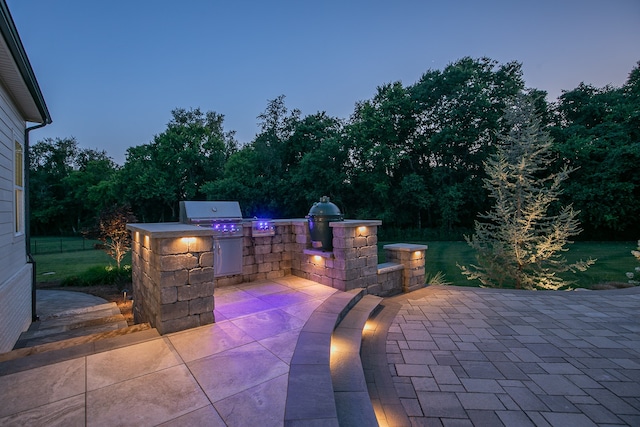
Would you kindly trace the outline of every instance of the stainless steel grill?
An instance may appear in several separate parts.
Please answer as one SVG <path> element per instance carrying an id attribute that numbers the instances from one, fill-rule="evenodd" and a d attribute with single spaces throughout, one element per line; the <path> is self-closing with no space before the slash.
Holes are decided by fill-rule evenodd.
<path id="1" fill-rule="evenodd" d="M 235 201 L 180 201 L 180 222 L 203 227 L 210 227 L 213 231 L 214 277 L 220 277 L 241 274 L 243 265 L 242 257 L 243 253 L 243 244 L 242 239 L 243 233 L 242 216 L 239 203 Z"/>

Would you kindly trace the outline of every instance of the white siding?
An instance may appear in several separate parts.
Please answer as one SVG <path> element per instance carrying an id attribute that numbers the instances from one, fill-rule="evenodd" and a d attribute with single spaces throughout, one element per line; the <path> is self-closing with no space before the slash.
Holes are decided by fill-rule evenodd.
<path id="1" fill-rule="evenodd" d="M 16 139 L 24 145 L 23 139 L 25 123 L 18 113 L 4 88 L 0 84 L 0 352 L 11 350 L 20 333 L 29 327 L 31 320 L 31 265 L 27 264 L 25 238 L 24 234 L 15 234 L 14 195 L 14 144 Z"/>
<path id="2" fill-rule="evenodd" d="M 31 323 L 31 264 L 26 264 L 6 281 L 0 284 L 0 353 L 6 352 L 12 350 L 22 331 L 27 330 Z"/>

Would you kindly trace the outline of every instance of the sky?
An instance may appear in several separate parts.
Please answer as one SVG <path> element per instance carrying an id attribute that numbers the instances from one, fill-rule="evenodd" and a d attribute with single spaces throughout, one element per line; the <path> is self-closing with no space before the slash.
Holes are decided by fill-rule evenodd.
<path id="1" fill-rule="evenodd" d="M 49 138 L 75 137 L 81 147 L 104 150 L 120 165 L 126 160 L 126 148 L 148 143 L 165 130 L 174 108 L 198 108 L 223 114 L 225 131 L 234 130 L 239 143 L 250 143 L 259 130 L 257 116 L 265 110 L 268 101 L 284 94 L 287 108 L 301 110 L 303 116 L 323 111 L 332 116 L 348 120 L 357 102 L 373 98 L 378 86 L 399 80 L 406 86 L 415 83 L 427 70 L 440 70 L 466 56 L 474 58 L 488 57 L 501 63 L 520 61 L 527 87 L 546 90 L 550 101 L 583 82 L 598 87 L 623 85 L 640 58 L 640 0 L 336 0 L 255 0 L 122 0 L 100 1 L 74 0 L 6 0 L 54 122 L 31 133 L 31 142 Z"/>

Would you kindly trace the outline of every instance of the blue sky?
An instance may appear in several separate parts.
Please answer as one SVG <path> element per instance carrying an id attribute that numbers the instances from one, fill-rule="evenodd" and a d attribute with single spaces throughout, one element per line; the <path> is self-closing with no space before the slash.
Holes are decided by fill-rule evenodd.
<path id="1" fill-rule="evenodd" d="M 32 140 L 74 136 L 82 147 L 104 149 L 117 163 L 124 163 L 126 148 L 151 142 L 154 136 L 164 131 L 174 108 L 199 108 L 225 114 L 225 130 L 235 130 L 238 142 L 249 143 L 258 131 L 256 118 L 271 100 L 284 93 L 288 109 L 299 108 L 304 116 L 324 110 L 330 115 L 348 119 L 358 101 L 372 98 L 378 85 L 395 81 L 412 84 L 428 69 L 441 69 L 464 56 L 487 57 L 501 62 L 521 61 L 527 86 L 548 91 L 551 100 L 582 82 L 598 86 L 622 85 L 640 58 L 640 0 L 484 0 L 303 1 L 125 0 L 102 1 L 72 0 L 6 0 L 52 115 L 53 124 L 32 133 Z"/>

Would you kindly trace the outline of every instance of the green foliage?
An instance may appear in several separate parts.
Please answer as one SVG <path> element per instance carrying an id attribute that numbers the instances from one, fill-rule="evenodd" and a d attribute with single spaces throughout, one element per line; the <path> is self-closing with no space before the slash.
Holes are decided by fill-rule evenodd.
<path id="1" fill-rule="evenodd" d="M 81 229 L 94 222 L 96 214 L 109 202 L 113 200 L 111 192 L 107 191 L 102 183 L 112 179 L 117 167 L 104 151 L 81 149 L 74 138 L 56 139 L 47 138 L 29 147 L 30 162 L 29 169 L 30 176 L 29 189 L 31 212 L 30 218 L 32 231 L 37 234 L 53 233 L 70 235 L 79 233 Z"/>
<path id="2" fill-rule="evenodd" d="M 556 142 L 554 149 L 572 167 L 577 169 L 565 189 L 564 200 L 570 200 L 581 212 L 581 221 L 586 224 L 591 234 L 598 233 L 611 237 L 613 233 L 624 237 L 640 231 L 637 219 L 640 215 L 640 204 L 636 202 L 640 196 L 640 175 L 636 172 L 640 159 L 640 67 L 637 66 L 631 73 L 626 83 L 620 88 L 607 87 L 600 89 L 583 83 L 573 90 L 564 92 L 558 101 L 554 116 L 555 126 L 550 130 Z"/>
<path id="3" fill-rule="evenodd" d="M 426 273 L 425 276 L 425 284 L 429 285 L 430 286 L 442 286 L 451 285 L 451 282 L 445 280 L 445 274 L 441 271 L 439 271 L 434 274 Z"/>
<path id="4" fill-rule="evenodd" d="M 223 115 L 213 112 L 204 113 L 199 109 L 175 109 L 165 131 L 155 137 L 153 142 L 127 149 L 127 161 L 118 175 L 118 187 L 122 189 L 124 200 L 132 206 L 137 215 L 145 222 L 153 222 L 167 220 L 177 220 L 179 200 L 203 200 L 205 195 L 200 188 L 205 182 L 222 178 L 225 163 L 231 154 L 237 150 L 237 144 L 233 137 L 234 133 L 223 131 Z"/>
<path id="5" fill-rule="evenodd" d="M 129 203 L 137 217 L 144 222 L 177 220 L 179 200 L 227 199 L 240 201 L 244 216 L 304 217 L 313 202 L 326 195 L 339 206 L 346 217 L 382 219 L 385 229 L 440 230 L 455 234 L 459 228 L 471 228 L 477 213 L 490 210 L 490 200 L 483 186 L 484 164 L 498 146 L 498 136 L 508 132 L 503 110 L 521 92 L 529 95 L 541 120 L 540 126 L 553 135 L 554 172 L 561 173 L 563 166 L 573 169 L 572 180 L 564 182 L 558 205 L 573 203 L 588 237 L 617 238 L 640 232 L 640 203 L 640 175 L 634 171 L 640 162 L 640 66 L 635 67 L 624 86 L 599 88 L 584 84 L 563 93 L 556 103 L 548 104 L 543 90 L 525 89 L 521 64 L 514 62 L 500 63 L 490 59 L 465 57 L 439 70 L 427 70 L 415 84 L 388 83 L 376 88 L 371 99 L 358 101 L 349 119 L 334 118 L 321 111 L 304 117 L 299 110 L 286 108 L 284 94 L 268 101 L 264 112 L 257 117 L 260 130 L 253 140 L 239 147 L 232 132 L 223 130 L 224 116 L 214 112 L 176 108 L 165 130 L 147 144 L 129 148 L 125 164 L 119 168 L 102 152 L 81 149 L 73 138 L 43 140 L 30 147 L 31 228 L 35 234 L 75 234 L 95 220 L 100 211 L 115 204 Z"/>
<path id="6" fill-rule="evenodd" d="M 36 263 L 37 282 L 57 282 L 69 276 L 81 274 L 85 269 L 95 266 L 100 266 L 104 267 L 112 264 L 112 260 L 104 251 L 92 249 L 92 250 L 38 254 L 34 255 Z M 124 264 L 131 263 L 130 253 L 123 260 Z M 81 238 L 75 238 L 77 241 Z"/>
<path id="7" fill-rule="evenodd" d="M 477 264 L 461 267 L 463 273 L 471 280 L 478 279 L 484 286 L 532 289 L 559 289 L 572 284 L 558 275 L 568 271 L 584 271 L 596 261 L 590 260 L 569 264 L 562 254 L 570 242 L 569 238 L 580 233 L 579 222 L 576 213 L 571 206 L 561 207 L 556 215 L 552 211 L 552 206 L 558 199 L 561 192 L 561 185 L 572 171 L 565 166 L 560 172 L 545 176 L 550 158 L 551 139 L 541 128 L 541 122 L 530 101 L 521 96 L 505 113 L 506 121 L 510 127 L 509 133 L 501 139 L 496 155 L 487 160 L 485 167 L 488 178 L 484 181 L 490 197 L 494 200 L 494 206 L 489 212 L 479 215 L 483 221 L 476 221 L 474 236 L 467 238 L 468 244 L 477 251 Z"/>
<path id="8" fill-rule="evenodd" d="M 636 247 L 634 242 L 626 241 L 622 242 L 576 242 L 570 245 L 565 255 L 569 264 L 588 257 L 597 258 L 598 262 L 585 271 L 573 273 L 569 272 L 559 274 L 566 279 L 575 281 L 574 287 L 585 288 L 593 288 L 597 285 L 610 282 L 621 282 L 628 271 L 632 271 L 637 264 L 636 260 L 629 256 L 629 252 Z M 479 281 L 470 281 L 462 274 L 458 265 L 468 265 L 476 262 L 476 251 L 463 241 L 451 241 L 411 240 L 415 243 L 427 245 L 425 271 L 430 278 L 441 272 L 452 285 L 459 286 L 479 286 Z M 384 260 L 384 252 L 382 248 L 385 244 L 398 242 L 394 239 L 389 241 L 379 241 L 379 261 Z"/>
<path id="9" fill-rule="evenodd" d="M 132 281 L 131 265 L 124 265 L 120 268 L 108 266 L 97 266 L 91 267 L 79 274 L 70 276 L 61 281 L 61 286 L 83 286 L 110 285 L 116 285 L 119 290 L 123 290 L 126 285 Z"/>
<path id="10" fill-rule="evenodd" d="M 102 248 L 106 253 L 116 261 L 117 268 L 120 269 L 122 260 L 126 254 L 131 248 L 131 232 L 125 227 L 129 223 L 134 223 L 138 221 L 131 211 L 130 205 L 114 205 L 102 211 L 94 228 L 85 232 L 87 236 L 100 240 L 103 243 Z"/>

